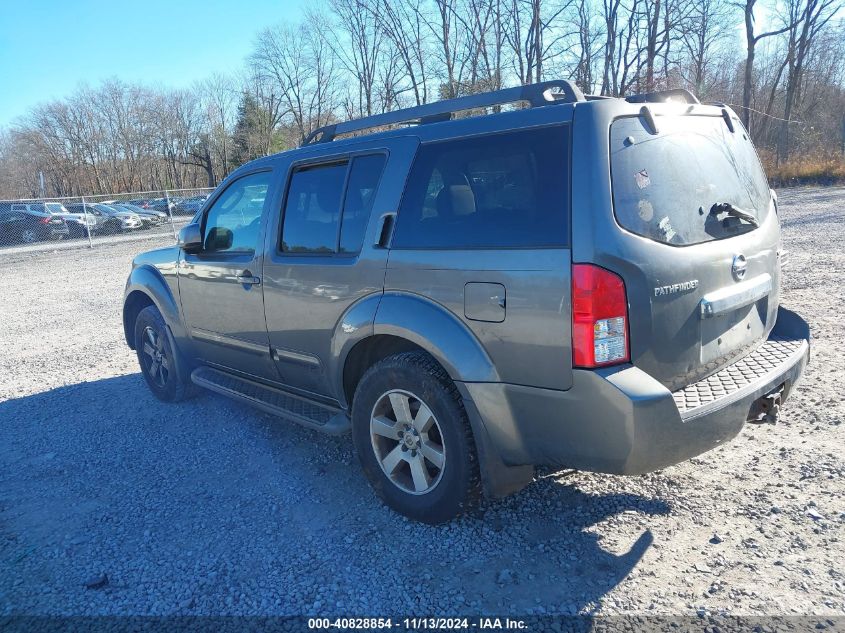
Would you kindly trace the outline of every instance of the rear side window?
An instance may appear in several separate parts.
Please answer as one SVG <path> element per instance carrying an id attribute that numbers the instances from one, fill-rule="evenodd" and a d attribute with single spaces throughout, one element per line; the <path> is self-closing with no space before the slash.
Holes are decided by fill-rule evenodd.
<path id="1" fill-rule="evenodd" d="M 392 246 L 398 248 L 456 249 L 460 248 L 559 247 L 568 245 L 568 129 L 565 125 L 426 144 L 418 151 L 401 204 Z"/>
<path id="2" fill-rule="evenodd" d="M 321 253 L 331 253 L 335 251 L 343 191 L 348 164 L 346 162 L 299 169 L 292 175 L 285 206 L 282 248 L 285 252 L 300 253 L 304 252 Z"/>
<path id="3" fill-rule="evenodd" d="M 340 253 L 356 253 L 360 251 L 363 241 L 365 231 L 373 205 L 378 184 L 385 164 L 386 156 L 382 154 L 357 157 L 352 162 L 344 204 L 339 249 Z"/>
<path id="4" fill-rule="evenodd" d="M 651 134 L 637 116 L 618 119 L 611 126 L 611 162 L 614 208 L 618 224 L 634 233 L 664 243 L 682 246 L 728 237 L 753 230 L 754 224 L 723 212 L 716 205 L 730 204 L 762 221 L 770 207 L 770 192 L 766 178 L 750 139 L 738 121 L 734 120 L 735 132 L 731 132 L 722 117 L 688 116 L 657 116 L 658 134 Z"/>
<path id="5" fill-rule="evenodd" d="M 291 178 L 284 212 L 281 247 L 284 252 L 295 253 L 327 253 L 357 254 L 361 249 L 364 235 L 386 159 L 385 154 L 374 154 L 355 157 L 349 161 L 308 167 L 295 170 Z"/>

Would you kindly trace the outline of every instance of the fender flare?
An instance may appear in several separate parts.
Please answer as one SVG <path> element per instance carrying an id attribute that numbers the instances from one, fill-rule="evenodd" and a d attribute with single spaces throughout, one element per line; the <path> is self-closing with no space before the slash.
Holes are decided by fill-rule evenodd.
<path id="1" fill-rule="evenodd" d="M 187 340 L 187 332 L 182 320 L 178 302 L 166 280 L 158 269 L 149 265 L 139 265 L 132 270 L 127 281 L 124 294 L 123 313 L 124 334 L 128 345 L 132 348 L 134 343 L 133 338 L 134 323 L 127 323 L 127 304 L 133 293 L 143 293 L 159 309 L 174 338 L 178 341 Z"/>
<path id="2" fill-rule="evenodd" d="M 373 335 L 387 334 L 407 339 L 429 353 L 439 362 L 454 381 L 465 382 L 499 382 L 500 378 L 492 361 L 472 331 L 449 310 L 435 302 L 415 294 L 395 292 L 385 292 L 378 307 L 373 326 Z"/>
<path id="3" fill-rule="evenodd" d="M 343 381 L 344 369 L 350 352 L 357 344 L 373 335 L 373 326 L 377 310 L 383 295 L 381 291 L 363 297 L 350 306 L 337 322 L 331 342 L 330 355 L 327 361 L 327 377 L 339 402 L 345 404 Z"/>

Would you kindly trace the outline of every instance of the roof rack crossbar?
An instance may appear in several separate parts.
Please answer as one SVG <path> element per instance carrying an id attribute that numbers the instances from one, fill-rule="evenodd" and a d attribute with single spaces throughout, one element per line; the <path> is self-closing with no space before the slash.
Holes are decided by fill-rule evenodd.
<path id="1" fill-rule="evenodd" d="M 359 119 L 327 125 L 316 129 L 304 139 L 303 146 L 331 141 L 338 135 L 384 126 L 405 123 L 423 123 L 449 120 L 453 113 L 465 110 L 502 105 L 526 100 L 533 108 L 558 103 L 569 103 L 586 100 L 583 93 L 573 82 L 566 80 L 554 80 L 539 83 L 465 96 L 383 113 Z"/>

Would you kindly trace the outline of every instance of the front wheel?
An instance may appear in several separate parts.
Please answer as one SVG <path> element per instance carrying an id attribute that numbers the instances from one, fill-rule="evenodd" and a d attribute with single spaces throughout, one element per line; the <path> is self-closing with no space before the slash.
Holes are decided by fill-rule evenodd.
<path id="1" fill-rule="evenodd" d="M 177 349 L 161 314 L 155 306 L 148 306 L 139 312 L 135 325 L 135 348 L 143 376 L 154 395 L 161 400 L 168 402 L 175 402 L 185 399 L 189 394 L 190 380 L 177 356 Z"/>
<path id="2" fill-rule="evenodd" d="M 423 352 L 406 352 L 386 358 L 369 369 L 359 383 L 353 401 L 352 430 L 355 447 L 365 475 L 378 496 L 390 507 L 409 518 L 433 524 L 451 520 L 468 508 L 478 492 L 478 467 L 470 425 L 457 388 L 443 369 L 431 356 Z"/>

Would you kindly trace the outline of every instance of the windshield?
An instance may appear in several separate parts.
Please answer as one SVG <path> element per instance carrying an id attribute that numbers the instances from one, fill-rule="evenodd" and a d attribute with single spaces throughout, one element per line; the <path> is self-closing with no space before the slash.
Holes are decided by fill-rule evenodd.
<path id="1" fill-rule="evenodd" d="M 60 203 L 47 203 L 46 206 L 51 213 L 58 214 L 68 213 L 67 209 Z"/>
<path id="2" fill-rule="evenodd" d="M 770 190 L 753 145 L 739 122 L 734 120 L 735 132 L 731 132 L 723 117 L 687 116 L 660 116 L 656 118 L 659 134 L 651 134 L 638 116 L 617 119 L 611 126 L 611 165 L 615 214 L 620 225 L 637 234 L 671 245 L 688 245 L 732 236 L 755 229 L 754 223 L 728 210 L 733 207 L 750 214 L 761 223 L 770 206 Z"/>

